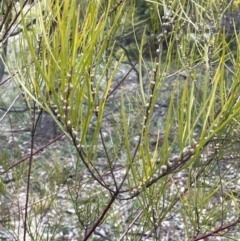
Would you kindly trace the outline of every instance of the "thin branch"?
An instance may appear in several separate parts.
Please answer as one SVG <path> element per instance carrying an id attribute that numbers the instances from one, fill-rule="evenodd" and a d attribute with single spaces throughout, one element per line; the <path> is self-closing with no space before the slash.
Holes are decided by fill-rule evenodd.
<path id="1" fill-rule="evenodd" d="M 14 99 L 12 103 L 3 115 L 0 120 L 0 124 L 6 116 L 8 114 L 15 103 L 22 94 L 20 94 L 22 93 L 18 94 L 18 96 Z"/>

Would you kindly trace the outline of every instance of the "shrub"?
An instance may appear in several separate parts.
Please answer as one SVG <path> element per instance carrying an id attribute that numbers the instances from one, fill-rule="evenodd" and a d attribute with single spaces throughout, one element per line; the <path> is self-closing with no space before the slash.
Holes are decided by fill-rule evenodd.
<path id="1" fill-rule="evenodd" d="M 1 191 L 4 210 L 0 216 L 5 228 L 4 235 L 11 239 L 50 240 L 58 239 L 85 240 L 205 240 L 212 238 L 239 240 L 238 190 L 239 100 L 239 75 L 238 22 L 235 2 L 211 1 L 141 1 L 138 6 L 136 1 L 113 0 L 105 1 L 55 1 L 33 1 L 30 6 L 28 1 L 5 3 L 1 5 L 4 27 L 1 41 L 9 50 L 2 57 L 7 67 L 10 77 L 0 82 L 4 89 L 1 96 L 4 113 L 0 119 L 1 127 L 5 140 L 1 157 L 2 173 Z M 49 115 L 58 126 L 61 134 L 52 140 L 46 139 L 41 148 L 36 136 L 39 120 L 42 114 Z M 27 130 L 24 134 L 16 132 L 16 127 Z M 12 107 L 18 102 L 24 110 Z M 10 128 L 10 134 L 6 134 L 6 128 Z M 225 20 L 232 18 L 232 23 Z"/>

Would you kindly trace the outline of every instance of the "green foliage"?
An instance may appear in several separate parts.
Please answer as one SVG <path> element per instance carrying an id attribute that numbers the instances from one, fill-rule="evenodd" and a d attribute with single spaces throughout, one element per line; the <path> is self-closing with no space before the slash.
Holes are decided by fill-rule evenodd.
<path id="1" fill-rule="evenodd" d="M 12 171 L 15 180 L 11 192 L 4 178 L 0 185 L 1 193 L 7 196 L 8 192 L 18 200 L 23 189 L 26 193 L 18 211 L 23 213 L 23 241 L 29 235 L 32 240 L 51 240 L 56 238 L 58 227 L 65 234 L 77 227 L 80 240 L 94 240 L 94 233 L 106 238 L 99 229 L 109 228 L 107 238 L 113 240 L 142 240 L 142 236 L 157 240 L 164 240 L 164 232 L 169 232 L 167 222 L 173 227 L 172 238 L 177 241 L 177 231 L 180 226 L 182 240 L 203 240 L 208 237 L 225 235 L 227 239 L 239 240 L 237 229 L 238 218 L 237 187 L 238 174 L 239 116 L 240 112 L 239 95 L 239 44 L 232 48 L 231 41 L 238 44 L 238 32 L 216 15 L 228 18 L 231 6 L 236 10 L 236 2 L 195 1 L 86 1 L 36 1 L 31 7 L 22 1 L 12 13 L 11 19 L 20 19 L 18 26 L 20 33 L 11 43 L 12 55 L 6 62 L 11 79 L 16 83 L 14 87 L 23 93 L 23 101 L 28 106 L 30 119 L 26 124 L 30 130 L 27 162 L 21 160 L 12 167 L 6 160 L 11 155 L 3 154 L 1 164 L 7 172 Z M 41 112 L 48 113 L 68 139 L 59 144 L 52 140 L 42 148 L 46 153 L 35 154 L 36 142 L 35 138 L 37 122 Z M 6 98 L 2 92 L 1 103 L 7 103 Z M 232 234 L 229 228 L 236 228 L 236 234 Z M 12 153 L 15 159 L 23 157 L 14 155 L 15 147 Z M 42 222 L 44 217 L 48 218 L 47 224 Z M 65 214 L 69 214 L 71 218 L 67 219 Z M 34 18 L 35 25 L 30 24 Z"/>

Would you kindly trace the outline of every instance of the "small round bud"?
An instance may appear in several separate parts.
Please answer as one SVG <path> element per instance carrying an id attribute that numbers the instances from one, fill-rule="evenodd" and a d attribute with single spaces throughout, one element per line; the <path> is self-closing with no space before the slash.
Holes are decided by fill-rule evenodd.
<path id="1" fill-rule="evenodd" d="M 166 165 L 162 165 L 161 168 L 162 173 L 165 173 L 167 170 L 167 166 Z"/>
<path id="2" fill-rule="evenodd" d="M 67 122 L 67 126 L 70 127 L 71 125 L 71 121 L 69 119 Z"/>
<path id="3" fill-rule="evenodd" d="M 78 132 L 77 131 L 73 131 L 73 135 L 76 136 L 78 135 Z"/>
<path id="4" fill-rule="evenodd" d="M 172 159 L 173 162 L 176 163 L 180 161 L 180 157 L 178 155 L 174 155 Z"/>

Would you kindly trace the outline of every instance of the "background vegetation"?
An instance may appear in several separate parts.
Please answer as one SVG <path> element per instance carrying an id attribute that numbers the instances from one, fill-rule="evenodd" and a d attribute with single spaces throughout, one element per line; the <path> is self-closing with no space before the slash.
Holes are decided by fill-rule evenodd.
<path id="1" fill-rule="evenodd" d="M 49 1 L 7 1 L 1 1 L 1 15 L 0 108 L 0 149 L 1 180 L 0 185 L 0 236 L 2 240 L 204 240 L 239 240 L 239 152 L 239 38 L 239 1 L 156 1 L 133 0 Z"/>

